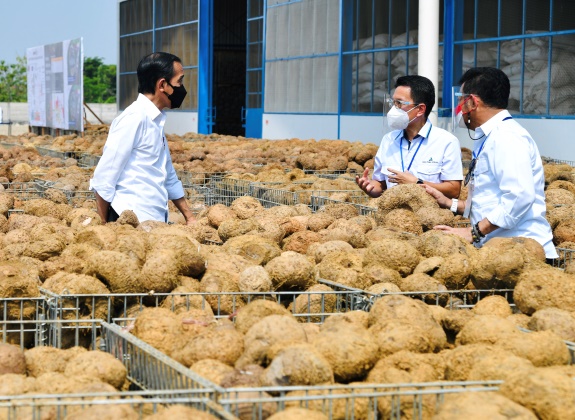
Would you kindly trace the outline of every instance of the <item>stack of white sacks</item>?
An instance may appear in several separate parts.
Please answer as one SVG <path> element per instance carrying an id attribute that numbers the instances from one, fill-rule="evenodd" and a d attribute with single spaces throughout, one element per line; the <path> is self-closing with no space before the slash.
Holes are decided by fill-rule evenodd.
<path id="1" fill-rule="evenodd" d="M 509 77 L 511 84 L 511 91 L 509 108 L 518 112 L 521 97 L 521 66 L 525 63 L 523 79 L 523 112 L 527 114 L 546 114 L 549 71 L 548 62 L 549 45 L 548 37 L 525 39 L 525 60 L 523 60 L 523 47 L 521 39 L 500 43 L 500 67 Z M 374 107 L 382 105 L 389 86 L 389 70 L 391 75 L 391 85 L 400 75 L 417 74 L 417 49 L 397 51 L 360 54 L 353 57 L 352 92 L 353 103 L 358 103 L 358 111 L 369 111 L 373 96 Z M 553 38 L 551 76 L 550 114 L 575 114 L 575 37 L 562 36 Z M 497 43 L 481 44 L 477 45 L 477 53 L 471 44 L 465 45 L 463 51 L 463 71 L 474 66 L 497 66 Z M 385 34 L 377 34 L 372 44 L 372 37 L 359 40 L 355 45 L 357 50 L 367 50 L 389 47 L 389 36 Z M 404 33 L 393 37 L 390 45 L 394 47 L 417 44 L 417 30 L 409 31 L 409 37 Z M 439 49 L 439 97 L 442 97 L 443 65 L 443 47 Z"/>

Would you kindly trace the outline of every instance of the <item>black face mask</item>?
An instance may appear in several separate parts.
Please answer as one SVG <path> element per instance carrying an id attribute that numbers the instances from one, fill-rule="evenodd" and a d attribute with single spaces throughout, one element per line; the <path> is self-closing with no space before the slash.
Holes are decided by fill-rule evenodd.
<path id="1" fill-rule="evenodd" d="M 187 94 L 187 92 L 183 84 L 180 86 L 172 86 L 169 82 L 165 82 L 173 88 L 173 94 L 169 94 L 165 93 L 170 100 L 171 104 L 171 109 L 175 109 L 180 107 L 183 102 L 183 101 Z"/>

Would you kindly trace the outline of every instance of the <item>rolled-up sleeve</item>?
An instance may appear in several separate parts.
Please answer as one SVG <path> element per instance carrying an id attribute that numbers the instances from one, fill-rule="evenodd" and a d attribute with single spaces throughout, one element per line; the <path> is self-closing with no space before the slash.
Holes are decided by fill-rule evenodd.
<path id="1" fill-rule="evenodd" d="M 136 114 L 126 114 L 117 118 L 112 125 L 104 147 L 103 153 L 94 172 L 94 176 L 90 181 L 90 189 L 96 191 L 106 202 L 112 202 L 114 198 L 117 183 L 126 165 L 129 160 L 138 138 L 142 137 L 142 120 L 140 116 Z"/>
<path id="2" fill-rule="evenodd" d="M 460 143 L 458 139 L 454 138 L 453 140 L 448 142 L 445 148 L 442 161 L 441 172 L 441 181 L 458 181 L 463 179 L 463 174 Z"/>
<path id="3" fill-rule="evenodd" d="M 528 140 L 511 131 L 506 131 L 502 138 L 494 146 L 494 152 L 493 171 L 500 190 L 502 194 L 497 205 L 485 216 L 491 223 L 504 229 L 513 229 L 521 219 L 529 210 L 535 199 L 535 187 L 529 150 L 530 146 Z"/>
<path id="4" fill-rule="evenodd" d="M 178 178 L 174 167 L 173 166 L 170 153 L 167 148 L 167 170 L 166 189 L 168 193 L 168 199 L 171 200 L 178 199 L 184 197 L 184 193 L 183 186 L 181 182 Z"/>

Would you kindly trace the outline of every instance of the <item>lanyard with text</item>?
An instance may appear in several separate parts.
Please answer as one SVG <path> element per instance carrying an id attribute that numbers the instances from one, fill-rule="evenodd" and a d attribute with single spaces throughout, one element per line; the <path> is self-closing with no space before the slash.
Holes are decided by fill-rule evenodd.
<path id="1" fill-rule="evenodd" d="M 430 122 L 430 127 L 426 136 L 426 137 L 421 139 L 421 140 L 407 168 L 407 171 L 409 171 L 416 156 L 425 138 L 428 138 L 432 127 L 432 125 Z M 400 143 L 400 153 L 402 168 L 402 172 L 405 172 L 402 147 L 403 139 L 403 132 L 400 134 L 402 135 Z"/>

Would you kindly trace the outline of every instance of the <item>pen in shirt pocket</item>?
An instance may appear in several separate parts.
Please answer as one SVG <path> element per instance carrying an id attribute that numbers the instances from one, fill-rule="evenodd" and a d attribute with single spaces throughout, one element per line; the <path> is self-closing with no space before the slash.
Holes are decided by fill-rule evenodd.
<path id="1" fill-rule="evenodd" d="M 165 136 L 162 136 L 163 144 L 165 150 Z"/>

